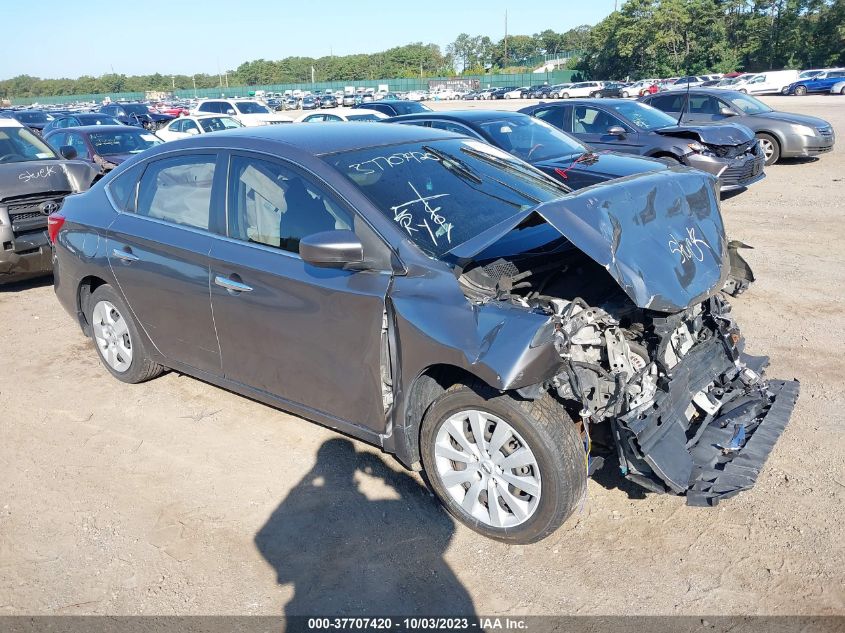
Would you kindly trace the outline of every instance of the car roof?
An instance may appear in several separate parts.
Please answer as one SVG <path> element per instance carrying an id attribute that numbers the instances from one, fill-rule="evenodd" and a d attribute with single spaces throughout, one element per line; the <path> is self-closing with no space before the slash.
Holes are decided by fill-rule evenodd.
<path id="1" fill-rule="evenodd" d="M 174 142 L 170 145 L 175 148 L 177 142 L 183 148 L 225 144 L 230 141 L 235 146 L 238 140 L 258 140 L 270 145 L 277 144 L 292 147 L 308 154 L 318 155 L 383 146 L 453 138 L 464 138 L 461 135 L 420 126 L 337 124 L 335 125 L 275 125 L 239 128 L 232 130 L 218 132 L 212 135 L 200 135 Z"/>
<path id="2" fill-rule="evenodd" d="M 488 110 L 452 110 L 435 112 L 437 111 L 414 113 L 392 117 L 390 121 L 425 120 L 429 119 L 450 120 L 461 122 L 484 122 L 494 120 L 500 120 L 504 118 L 517 118 L 527 116 L 518 112 L 512 111 Z"/>
<path id="3" fill-rule="evenodd" d="M 748 95 L 735 90 L 729 90 L 705 87 L 703 88 L 690 88 L 688 92 L 687 89 L 668 92 L 656 93 L 653 95 L 645 95 L 650 100 L 658 96 L 682 94 L 690 93 L 688 94 L 709 95 L 719 97 L 747 97 Z"/>
<path id="4" fill-rule="evenodd" d="M 10 116 L 8 117 L 2 115 L 8 114 L 4 112 L 0 117 L 0 127 L 17 127 L 22 128 L 25 126 L 16 119 Z"/>

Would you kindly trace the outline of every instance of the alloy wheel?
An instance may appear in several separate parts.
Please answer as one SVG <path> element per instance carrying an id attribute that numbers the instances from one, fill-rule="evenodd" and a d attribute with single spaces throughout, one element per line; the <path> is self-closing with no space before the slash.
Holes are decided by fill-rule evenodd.
<path id="1" fill-rule="evenodd" d="M 512 426 L 499 417 L 485 411 L 472 409 L 458 412 L 446 419 L 439 428 L 435 440 L 435 459 L 437 475 L 450 496 L 471 517 L 488 526 L 496 528 L 510 528 L 524 523 L 533 515 L 539 504 L 541 493 L 541 479 L 537 459 L 528 444 Z"/>
<path id="2" fill-rule="evenodd" d="M 773 144 L 769 139 L 760 138 L 759 141 L 764 154 L 765 160 L 768 165 L 770 160 L 775 153 L 775 149 Z"/>
<path id="3" fill-rule="evenodd" d="M 92 324 L 95 341 L 104 360 L 115 372 L 122 373 L 128 370 L 132 362 L 133 354 L 132 341 L 126 321 L 117 309 L 111 302 L 103 300 L 97 303 L 92 312 Z"/>

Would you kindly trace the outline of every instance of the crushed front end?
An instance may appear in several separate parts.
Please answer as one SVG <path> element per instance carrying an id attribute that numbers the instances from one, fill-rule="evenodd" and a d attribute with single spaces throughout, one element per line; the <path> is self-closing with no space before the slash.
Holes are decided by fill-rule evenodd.
<path id="1" fill-rule="evenodd" d="M 557 202 L 547 204 L 498 230 L 504 237 L 484 236 L 469 249 L 458 281 L 465 296 L 482 310 L 503 301 L 547 317 L 534 336 L 532 348 L 555 347 L 558 362 L 540 383 L 512 385 L 522 397 L 535 398 L 543 390 L 557 395 L 581 429 L 587 451 L 595 470 L 604 459 L 614 455 L 624 476 L 651 490 L 686 495 L 690 505 L 712 505 L 752 486 L 791 414 L 799 393 L 798 382 L 767 380 L 763 374 L 768 359 L 744 354 L 744 341 L 721 290 L 730 271 L 743 263 L 735 251 L 745 245 L 726 241 L 713 178 L 683 170 L 650 173 L 585 189 Z"/>
<path id="2" fill-rule="evenodd" d="M 686 494 L 689 505 L 713 505 L 752 486 L 772 448 L 785 427 L 798 396 L 799 387 L 796 381 L 767 381 L 762 374 L 768 359 L 744 355 L 742 338 L 723 299 L 717 294 L 685 311 L 669 315 L 643 313 L 626 327 L 604 310 L 578 302 L 554 301 L 555 342 L 565 366 L 550 384 L 562 399 L 581 401 L 580 416 L 589 437 L 590 426 L 607 422 L 623 475 L 650 490 Z"/>

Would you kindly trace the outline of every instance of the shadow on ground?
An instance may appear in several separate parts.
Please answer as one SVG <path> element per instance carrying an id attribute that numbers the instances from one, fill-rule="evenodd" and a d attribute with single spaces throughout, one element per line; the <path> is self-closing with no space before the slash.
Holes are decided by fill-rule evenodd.
<path id="1" fill-rule="evenodd" d="M 52 275 L 47 275 L 9 283 L 0 283 L 0 293 L 24 292 L 36 288 L 48 286 L 53 284 L 53 279 Z M 2 278 L 0 278 L 0 282 L 2 282 Z"/>
<path id="2" fill-rule="evenodd" d="M 293 584 L 294 596 L 284 607 L 284 615 L 360 615 L 475 615 L 472 599 L 442 557 L 455 531 L 455 524 L 436 501 L 412 476 L 390 469 L 377 455 L 356 452 L 352 443 L 345 439 L 330 439 L 321 446 L 314 466 L 281 503 L 255 537 L 256 547 L 276 572 L 279 584 Z M 382 480 L 399 498 L 370 500 L 362 493 L 355 479 L 356 471 Z"/>

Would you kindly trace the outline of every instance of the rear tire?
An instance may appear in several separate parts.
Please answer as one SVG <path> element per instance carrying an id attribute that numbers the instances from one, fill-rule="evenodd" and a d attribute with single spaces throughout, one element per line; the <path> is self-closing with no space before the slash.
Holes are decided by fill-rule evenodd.
<path id="1" fill-rule="evenodd" d="M 457 384 L 433 402 L 423 420 L 421 430 L 421 453 L 427 481 L 450 513 L 460 522 L 486 537 L 513 544 L 525 544 L 538 541 L 555 531 L 572 513 L 586 491 L 586 471 L 584 445 L 574 424 L 562 406 L 547 393 L 534 401 L 520 400 L 481 385 L 475 388 Z M 495 495 L 495 506 L 489 503 L 490 494 Z M 484 437 L 479 443 L 477 433 Z"/>
<path id="2" fill-rule="evenodd" d="M 621 95 L 624 98 L 629 98 L 630 96 L 628 92 L 624 91 L 623 91 Z"/>
<path id="3" fill-rule="evenodd" d="M 92 337 L 97 353 L 106 369 L 118 380 L 131 384 L 135 384 L 147 381 L 160 375 L 163 371 L 163 367 L 151 360 L 145 348 L 133 316 L 121 297 L 117 294 L 111 286 L 106 284 L 97 288 L 88 301 L 87 319 L 92 331 Z"/>
<path id="4" fill-rule="evenodd" d="M 755 135 L 759 140 L 766 159 L 765 165 L 769 166 L 775 163 L 779 160 L 781 151 L 779 143 L 776 138 L 769 134 L 760 132 Z"/>

